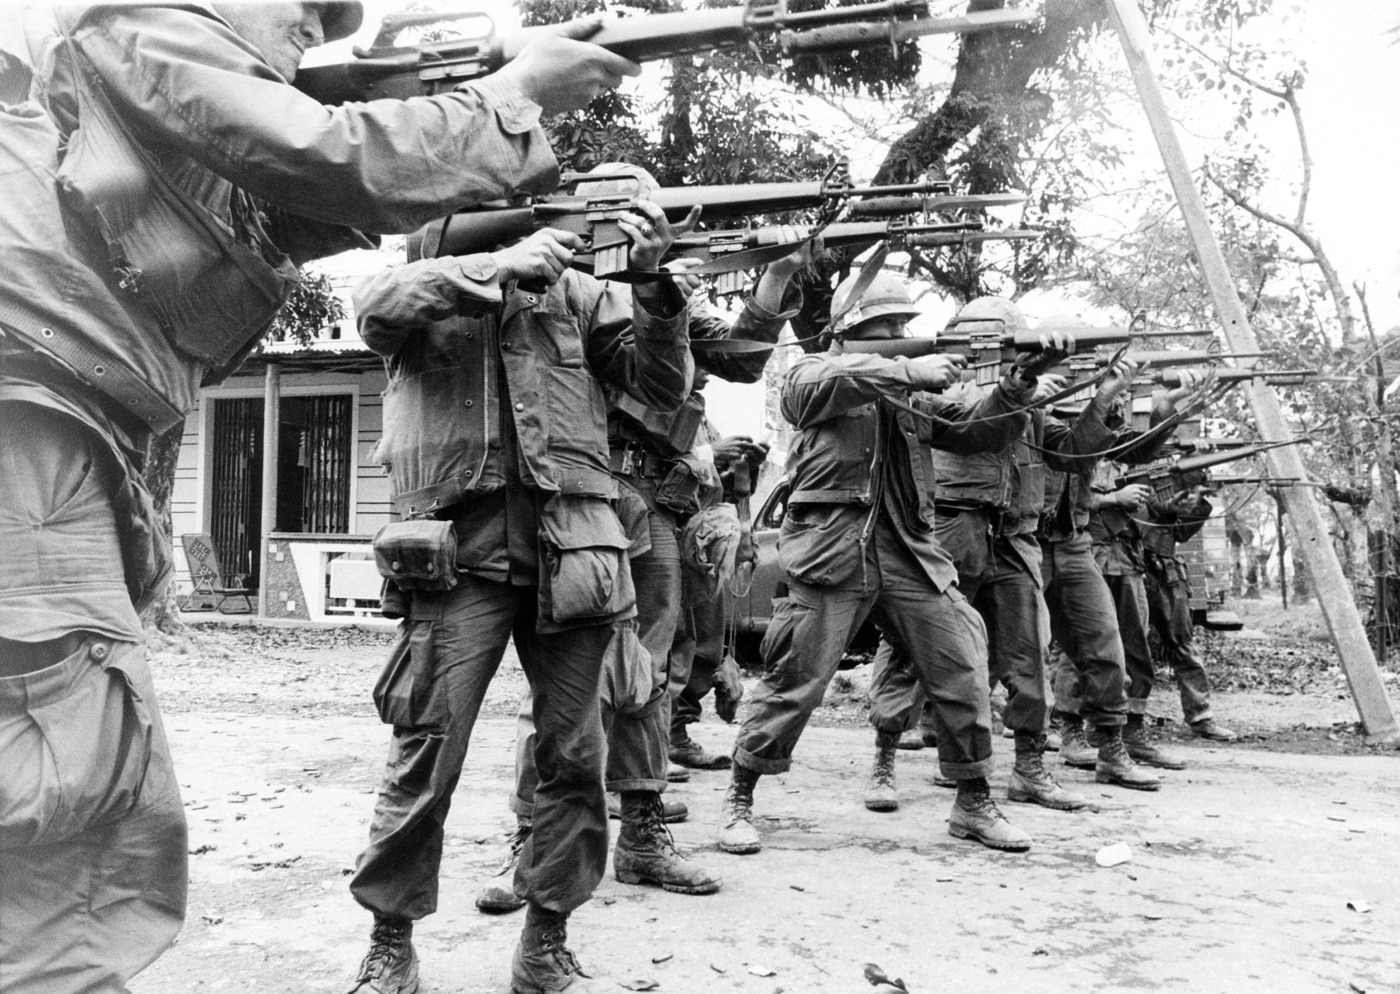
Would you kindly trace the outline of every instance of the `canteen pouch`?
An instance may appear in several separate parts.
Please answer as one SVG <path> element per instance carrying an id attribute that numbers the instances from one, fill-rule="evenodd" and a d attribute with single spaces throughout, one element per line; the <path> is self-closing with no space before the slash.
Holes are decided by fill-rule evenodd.
<path id="1" fill-rule="evenodd" d="M 417 519 L 390 523 L 382 527 L 372 541 L 378 572 L 405 591 L 449 591 L 457 584 L 456 558 L 457 552 L 457 539 L 452 522 L 427 519 Z"/>

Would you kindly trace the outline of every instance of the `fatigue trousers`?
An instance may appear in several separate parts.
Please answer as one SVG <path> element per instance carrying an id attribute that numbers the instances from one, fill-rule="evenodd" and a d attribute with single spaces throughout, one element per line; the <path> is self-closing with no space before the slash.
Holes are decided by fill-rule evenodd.
<path id="1" fill-rule="evenodd" d="M 986 657 L 986 632 L 981 619 L 954 586 L 940 592 L 881 515 L 866 553 L 865 567 L 836 585 L 816 586 L 790 579 L 788 598 L 778 600 L 763 646 L 766 672 L 757 685 L 734 749 L 733 762 L 764 775 L 788 771 L 795 746 L 836 671 L 845 649 L 867 617 L 872 617 L 893 643 L 909 649 L 925 693 L 933 703 L 942 776 L 952 779 L 987 777 L 993 769 Z"/>
<path id="2" fill-rule="evenodd" d="M 1042 734 L 1048 726 L 1047 623 L 1041 584 L 1039 545 L 1032 536 L 994 536 L 991 509 L 938 510 L 936 537 L 953 559 L 959 573 L 959 589 L 982 617 L 987 629 L 990 682 L 1003 684 L 1007 691 L 1007 705 L 1003 715 L 1004 724 L 1014 730 Z M 879 732 L 901 733 L 931 718 L 923 708 L 924 697 L 912 662 L 883 639 L 872 669 L 870 722 Z"/>
<path id="3" fill-rule="evenodd" d="M 1118 630 L 1115 604 L 1092 553 L 1089 533 L 1080 532 L 1066 542 L 1041 542 L 1043 589 L 1049 616 L 1051 633 L 1063 651 L 1055 656 L 1050 670 L 1056 709 L 1081 715 L 1092 726 L 1121 726 L 1126 722 L 1127 706 L 1124 649 Z"/>
<path id="4" fill-rule="evenodd" d="M 1173 672 L 1177 683 L 1185 720 L 1189 723 L 1202 722 L 1212 717 L 1209 680 L 1201 657 L 1194 644 L 1194 629 L 1190 612 L 1188 584 L 1184 581 L 1168 582 L 1159 579 L 1150 572 L 1145 576 L 1145 589 L 1152 629 L 1156 632 L 1165 657 Z"/>
<path id="5" fill-rule="evenodd" d="M 1154 665 L 1148 641 L 1149 611 L 1143 576 L 1139 573 L 1106 574 L 1104 578 L 1114 602 L 1119 632 L 1124 652 L 1128 714 L 1146 714 L 1148 700 L 1155 684 Z"/>
<path id="6" fill-rule="evenodd" d="M 436 911 L 445 822 L 484 695 L 512 638 L 532 692 L 534 791 L 534 830 L 521 853 L 513 886 L 517 894 L 549 910 L 568 913 L 588 899 L 604 873 L 608 843 L 607 818 L 602 779 L 605 745 L 599 702 L 600 665 L 612 634 L 612 625 L 596 625 L 547 634 L 537 632 L 537 589 L 462 575 L 453 591 L 414 595 L 399 637 L 415 646 L 414 664 L 425 691 L 415 697 L 415 715 L 394 727 L 366 850 L 360 856 L 349 888 L 358 902 L 378 915 L 417 920 Z"/>
<path id="7" fill-rule="evenodd" d="M 143 646 L 85 629 L 77 618 L 102 631 L 139 626 L 127 591 L 123 541 L 113 497 L 125 480 L 104 454 L 104 443 L 73 418 L 34 404 L 0 403 L 0 540 L 9 568 L 0 573 L 0 771 L 0 990 L 8 994 L 122 994 L 128 980 L 164 952 L 180 929 L 186 905 L 188 848 L 185 815 Z"/>
<path id="8" fill-rule="evenodd" d="M 717 596 L 697 602 L 687 596 L 688 607 L 681 611 L 681 621 L 670 656 L 668 699 L 670 707 L 670 734 L 672 743 L 683 741 L 686 736 L 685 727 L 700 720 L 703 709 L 702 702 L 714 686 L 716 675 L 724 659 L 726 607 L 733 599 L 727 590 L 721 589 Z"/>
<path id="9" fill-rule="evenodd" d="M 653 661 L 653 683 L 651 696 L 643 709 L 626 715 L 605 707 L 601 710 L 606 742 L 605 782 L 608 791 L 664 791 L 667 785 L 668 735 L 667 667 L 681 609 L 681 575 L 676 514 L 651 501 L 649 492 L 642 492 L 648 503 L 647 519 L 651 542 L 651 550 L 630 560 L 637 601 L 638 638 Z M 509 808 L 520 817 L 533 818 L 537 778 L 534 761 L 537 751 L 531 701 L 527 696 L 518 714 L 516 753 L 516 787 Z"/>

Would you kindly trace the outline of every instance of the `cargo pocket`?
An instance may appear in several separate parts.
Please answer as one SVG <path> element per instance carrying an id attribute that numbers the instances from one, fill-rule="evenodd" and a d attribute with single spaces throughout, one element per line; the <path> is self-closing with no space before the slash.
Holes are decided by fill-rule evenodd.
<path id="1" fill-rule="evenodd" d="M 447 714 L 444 694 L 437 684 L 435 669 L 436 655 L 434 645 L 436 621 L 429 619 L 403 620 L 388 660 L 373 689 L 373 698 L 382 722 L 400 728 L 441 728 L 446 724 Z M 419 602 L 427 599 L 420 595 L 414 598 L 413 610 L 417 613 Z"/>
<path id="2" fill-rule="evenodd" d="M 540 527 L 542 575 L 539 590 L 541 617 L 558 624 L 609 620 L 635 607 L 635 594 L 627 555 L 632 544 L 609 501 L 594 498 L 560 495 L 553 497 L 542 511 Z"/>
<path id="3" fill-rule="evenodd" d="M 36 844 L 53 844 L 76 836 L 91 828 L 118 821 L 134 810 L 140 799 L 153 748 L 154 729 L 150 709 L 118 662 L 103 668 L 114 652 L 140 651 L 138 646 L 99 641 L 79 651 L 92 661 L 61 698 L 29 710 L 52 761 L 52 780 L 42 785 L 45 798 Z"/>
<path id="4" fill-rule="evenodd" d="M 852 518 L 847 504 L 791 504 L 780 531 L 778 549 L 780 562 L 789 577 L 810 585 L 827 586 L 839 583 L 851 575 L 860 563 L 862 553 L 859 537 L 859 518 Z"/>

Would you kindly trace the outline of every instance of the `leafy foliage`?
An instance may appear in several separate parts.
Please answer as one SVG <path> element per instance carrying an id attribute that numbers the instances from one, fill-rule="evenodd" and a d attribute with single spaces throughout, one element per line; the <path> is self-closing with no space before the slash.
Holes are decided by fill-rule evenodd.
<path id="1" fill-rule="evenodd" d="M 343 305 L 334 292 L 329 279 L 323 274 L 303 271 L 291 294 L 276 318 L 269 333 L 269 339 L 273 341 L 294 341 L 304 346 L 310 344 L 319 330 L 346 317 Z"/>

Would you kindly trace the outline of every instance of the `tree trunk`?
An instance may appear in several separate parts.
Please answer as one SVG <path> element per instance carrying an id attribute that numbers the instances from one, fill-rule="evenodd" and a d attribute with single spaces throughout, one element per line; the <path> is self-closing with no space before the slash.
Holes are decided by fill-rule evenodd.
<path id="1" fill-rule="evenodd" d="M 145 471 L 145 480 L 153 496 L 156 512 L 165 525 L 168 535 L 172 530 L 171 500 L 184 428 L 183 422 L 163 434 L 153 437 L 150 443 Z M 146 611 L 142 619 L 143 625 L 148 632 L 153 630 L 168 634 L 180 634 L 185 628 L 177 607 L 176 584 L 172 577 L 164 597 Z"/>

